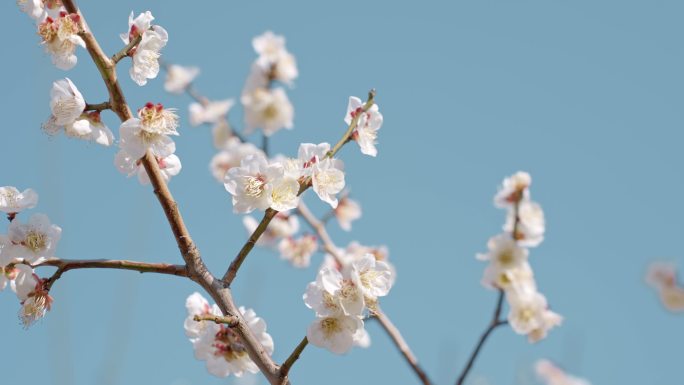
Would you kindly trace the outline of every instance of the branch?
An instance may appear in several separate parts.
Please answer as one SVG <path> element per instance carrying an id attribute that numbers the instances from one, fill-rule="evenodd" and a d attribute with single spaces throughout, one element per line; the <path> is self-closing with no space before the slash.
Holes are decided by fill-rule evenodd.
<path id="1" fill-rule="evenodd" d="M 270 208 L 266 210 L 264 217 L 230 265 L 222 279 L 225 287 L 229 287 L 236 275 L 239 268 L 260 237 L 269 225 L 270 221 L 274 218 L 278 211 Z M 350 123 L 347 130 L 339 141 L 335 145 L 325 156 L 325 158 L 331 158 L 348 142 L 352 139 L 352 135 L 357 125 L 361 114 L 357 113 Z M 368 100 L 361 108 L 364 113 L 374 105 L 375 90 L 370 90 L 368 96 Z M 312 185 L 312 180 L 310 176 L 300 182 L 300 188 L 298 192 L 298 197 Z"/>
<path id="2" fill-rule="evenodd" d="M 108 101 L 96 104 L 86 104 L 84 111 L 101 111 L 111 109 L 111 105 L 109 101 Z"/>
<path id="3" fill-rule="evenodd" d="M 399 331 L 385 314 L 378 308 L 374 313 L 374 317 L 378 320 L 380 324 L 392 340 L 407 362 L 424 385 L 430 385 L 431 383 L 428 376 L 419 365 L 418 361 L 401 335 Z"/>
<path id="4" fill-rule="evenodd" d="M 431 385 L 429 378 L 422 368 L 419 366 L 418 361 L 401 335 L 398 329 L 394 326 L 389 318 L 379 309 L 375 313 L 375 317 L 390 337 L 399 351 L 400 351 L 406 361 L 416 374 L 424 385 Z M 301 200 L 297 209 L 300 215 L 312 228 L 316 233 L 323 244 L 324 250 L 334 257 L 337 262 L 342 264 L 342 260 L 337 247 L 333 242 L 328 233 L 323 222 L 317 219 L 303 202 Z"/>
<path id="5" fill-rule="evenodd" d="M 187 266 L 188 277 L 202 286 L 212 297 L 225 315 L 238 317 L 239 322 L 234 328 L 244 344 L 248 354 L 271 384 L 288 384 L 287 379 L 279 378 L 279 368 L 265 350 L 241 316 L 234 302 L 230 290 L 224 287 L 208 270 L 184 223 L 178 207 L 161 174 L 156 160 L 149 150 L 141 160 L 144 167 L 149 177 L 155 193 L 163 209 L 173 233 L 180 252 Z M 112 109 L 118 116 L 122 122 L 132 117 L 131 111 L 126 102 L 117 78 L 115 63 L 105 55 L 94 36 L 89 31 L 85 19 L 76 6 L 74 0 L 61 0 L 68 13 L 76 13 L 80 15 L 80 29 L 79 34 L 85 42 L 87 50 L 96 65 L 109 92 Z"/>
<path id="6" fill-rule="evenodd" d="M 490 334 L 499 326 L 507 324 L 507 320 L 501 320 L 500 317 L 502 309 L 504 296 L 503 290 L 499 290 L 499 294 L 496 307 L 491 322 L 480 338 L 466 365 L 458 378 L 456 384 L 460 385 L 464 384 L 465 379 L 470 371 L 480 351 Z"/>
<path id="7" fill-rule="evenodd" d="M 289 371 L 293 365 L 299 358 L 301 354 L 307 345 L 308 341 L 306 335 L 290 355 L 281 366 L 280 371 L 281 376 L 284 377 L 288 376 Z"/>
<path id="8" fill-rule="evenodd" d="M 45 266 L 50 266 L 57 267 L 56 271 L 48 280 L 45 287 L 49 290 L 54 283 L 67 271 L 79 269 L 116 269 L 137 271 L 141 273 L 155 273 L 179 276 L 188 277 L 186 266 L 161 263 L 152 263 L 124 260 L 90 259 L 89 260 L 77 260 L 53 258 L 33 265 L 23 261 L 20 263 L 26 264 L 34 268 Z"/>
<path id="9" fill-rule="evenodd" d="M 111 61 L 116 64 L 125 57 L 129 56 L 137 45 L 141 42 L 142 38 L 142 34 L 139 34 L 132 39 L 131 39 L 127 45 L 118 52 L 112 56 Z"/>
<path id="10" fill-rule="evenodd" d="M 204 315 L 194 315 L 193 320 L 198 322 L 201 321 L 210 321 L 214 322 L 218 324 L 225 324 L 229 327 L 232 328 L 238 325 L 239 321 L 239 318 L 235 316 L 226 316 Z"/>

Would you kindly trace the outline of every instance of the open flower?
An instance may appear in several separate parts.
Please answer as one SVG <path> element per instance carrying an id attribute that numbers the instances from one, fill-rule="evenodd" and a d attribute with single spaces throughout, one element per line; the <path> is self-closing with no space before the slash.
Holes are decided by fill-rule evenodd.
<path id="1" fill-rule="evenodd" d="M 0 187 L 0 211 L 10 214 L 15 214 L 27 209 L 34 208 L 38 202 L 38 195 L 33 189 L 27 189 L 21 192 L 16 187 L 10 186 Z"/>
<path id="2" fill-rule="evenodd" d="M 204 123 L 217 123 L 222 118 L 226 116 L 234 104 L 234 99 L 225 99 L 227 100 L 211 101 L 205 104 L 202 104 L 195 102 L 189 105 L 190 123 L 193 127 Z"/>
<path id="3" fill-rule="evenodd" d="M 122 123 L 120 127 L 120 148 L 127 154 L 136 159 L 143 157 L 148 149 L 156 156 L 164 159 L 175 152 L 175 143 L 166 135 L 177 135 L 178 118 L 173 110 L 166 109 L 160 104 L 155 105 L 151 103 L 147 103 L 144 108 L 140 109 L 138 113 L 139 118 L 131 118 Z"/>
<path id="4" fill-rule="evenodd" d="M 515 203 L 519 202 L 523 199 L 529 199 L 529 192 L 528 188 L 531 183 L 531 176 L 526 172 L 520 171 L 504 179 L 500 188 L 494 199 L 495 207 L 504 208 L 512 207 Z"/>
<path id="5" fill-rule="evenodd" d="M 363 111 L 363 107 L 364 103 L 357 97 L 350 97 L 346 114 L 345 115 L 345 124 L 350 125 L 353 118 L 358 117 L 357 126 L 353 134 L 353 139 L 358 143 L 362 153 L 374 157 L 378 154 L 375 146 L 377 137 L 377 132 L 383 124 L 383 117 L 379 110 L 378 104 L 373 104 L 367 111 Z"/>
<path id="6" fill-rule="evenodd" d="M 238 334 L 227 325 L 221 325 L 211 322 L 190 320 L 196 315 L 209 314 L 218 315 L 222 314 L 215 305 L 210 307 L 207 301 L 198 293 L 193 293 L 186 302 L 186 307 L 188 311 L 188 316 L 184 325 L 187 334 L 193 344 L 196 359 L 207 361 L 207 368 L 210 373 L 218 377 L 226 377 L 231 374 L 240 377 L 246 372 L 257 373 L 259 369 L 249 356 L 245 345 Z M 240 307 L 239 310 L 245 323 L 263 347 L 267 354 L 272 354 L 274 346 L 272 338 L 266 331 L 266 324 L 263 319 L 257 317 L 253 310 Z"/>
<path id="7" fill-rule="evenodd" d="M 359 203 L 347 197 L 344 197 L 339 200 L 338 205 L 334 210 L 334 214 L 341 228 L 346 231 L 351 231 L 352 222 L 360 218 L 362 215 L 361 207 Z"/>
<path id="8" fill-rule="evenodd" d="M 291 85 L 293 81 L 298 75 L 298 71 L 296 61 L 293 55 L 285 49 L 285 38 L 281 35 L 275 35 L 272 31 L 267 31 L 251 40 L 253 47 L 259 56 L 255 63 L 255 67 L 260 71 L 264 73 L 265 76 L 285 83 Z"/>
<path id="9" fill-rule="evenodd" d="M 51 224 L 49 218 L 44 214 L 33 214 L 25 225 L 16 220 L 12 221 L 8 228 L 8 236 L 11 242 L 15 245 L 20 246 L 18 253 L 32 264 L 42 258 L 46 258 L 54 256 L 57 245 L 61 237 L 61 228 L 55 225 Z"/>
<path id="10" fill-rule="evenodd" d="M 160 50 L 168 43 L 168 34 L 166 30 L 160 26 L 150 24 L 155 19 L 148 10 L 134 18 L 132 11 L 129 17 L 129 33 L 121 34 L 121 38 L 126 45 L 133 39 L 142 35 L 141 41 L 132 51 L 132 58 L 133 64 L 129 72 L 132 80 L 141 86 L 145 85 L 148 79 L 156 78 L 160 69 L 158 60 L 160 56 Z"/>
<path id="11" fill-rule="evenodd" d="M 244 94 L 241 98 L 245 114 L 245 132 L 248 134 L 261 127 L 265 136 L 270 136 L 279 130 L 285 128 L 290 130 L 293 126 L 294 109 L 285 92 L 282 88 L 269 89 L 261 88 L 257 88 Z"/>
<path id="12" fill-rule="evenodd" d="M 84 98 L 80 92 L 69 78 L 65 78 L 54 82 L 50 94 L 50 107 L 52 114 L 52 119 L 55 125 L 64 126 L 74 123 L 77 119 L 81 117 L 86 105 Z"/>
<path id="13" fill-rule="evenodd" d="M 307 330 L 307 337 L 309 342 L 316 346 L 324 348 L 336 354 L 342 354 L 346 353 L 353 347 L 355 339 L 359 332 L 364 326 L 363 321 L 357 317 L 344 315 L 330 316 L 332 317 L 317 318 L 312 322 Z"/>
<path id="14" fill-rule="evenodd" d="M 85 43 L 82 38 L 78 35 L 80 19 L 79 14 L 69 14 L 61 11 L 57 17 L 47 16 L 42 22 L 38 24 L 38 33 L 47 52 L 51 55 L 53 64 L 58 68 L 64 70 L 68 70 L 74 67 L 77 62 L 77 57 L 74 53 L 77 46 L 85 47 Z"/>
<path id="15" fill-rule="evenodd" d="M 210 163 L 210 170 L 215 179 L 220 183 L 224 183 L 225 175 L 231 168 L 239 166 L 241 161 L 248 155 L 257 154 L 263 155 L 263 152 L 252 143 L 244 143 L 236 138 L 232 138 L 226 142 L 224 148 L 216 154 L 215 154 Z"/>
<path id="16" fill-rule="evenodd" d="M 305 268 L 309 266 L 311 256 L 315 253 L 318 248 L 318 245 L 316 236 L 310 234 L 306 234 L 298 238 L 288 237 L 281 240 L 278 248 L 282 258 L 290 262 L 294 267 L 301 268 Z"/>
<path id="17" fill-rule="evenodd" d="M 198 67 L 187 67 L 173 64 L 168 66 L 164 87 L 167 92 L 174 94 L 182 94 L 193 81 L 197 75 L 199 75 L 200 71 Z"/>

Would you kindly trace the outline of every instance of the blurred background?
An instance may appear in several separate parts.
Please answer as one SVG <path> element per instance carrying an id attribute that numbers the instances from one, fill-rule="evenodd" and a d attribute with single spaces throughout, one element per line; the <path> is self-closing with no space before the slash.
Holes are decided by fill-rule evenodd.
<path id="1" fill-rule="evenodd" d="M 112 55 L 123 46 L 117 35 L 127 31 L 128 12 L 150 10 L 171 36 L 162 53 L 164 61 L 202 68 L 195 87 L 210 99 L 238 98 L 254 58 L 250 39 L 268 29 L 287 37 L 287 49 L 297 57 L 300 75 L 288 94 L 295 108 L 295 130 L 278 132 L 271 139 L 271 152 L 295 156 L 299 142 L 335 142 L 346 128 L 342 120 L 350 94 L 362 97 L 374 86 L 385 123 L 379 134 L 378 158 L 363 157 L 353 143 L 341 151 L 353 197 L 363 205 L 363 216 L 348 234 L 332 222 L 328 229 L 340 247 L 353 240 L 370 245 L 386 244 L 398 273 L 397 283 L 382 305 L 436 383 L 453 383 L 491 316 L 497 295 L 479 284 L 485 264 L 475 260 L 475 254 L 486 250 L 486 240 L 500 231 L 506 213 L 493 207 L 492 198 L 503 177 L 521 169 L 532 173 L 532 197 L 544 207 L 547 223 L 546 241 L 529 255 L 540 290 L 566 321 L 535 346 L 508 328 L 495 330 L 471 373 L 470 384 L 536 384 L 531 367 L 538 358 L 548 358 L 595 384 L 672 384 L 681 382 L 682 316 L 666 312 L 643 278 L 650 260 L 684 263 L 682 243 L 684 208 L 682 135 L 684 3 L 677 1 L 429 1 L 414 3 L 348 1 L 335 3 L 264 1 L 245 2 L 81 1 L 79 5 L 104 50 Z M 35 212 L 43 212 L 64 229 L 57 255 L 64 258 L 106 258 L 181 263 L 178 250 L 152 189 L 120 174 L 112 164 L 116 149 L 44 134 L 39 127 L 48 117 L 51 82 L 69 76 L 91 104 L 106 100 L 106 91 L 85 50 L 78 50 L 79 64 L 69 72 L 57 70 L 43 51 L 31 20 L 11 2 L 4 2 L 0 34 L 11 40 L 0 67 L 4 88 L 0 184 L 35 189 L 41 197 Z M 17 319 L 18 301 L 8 289 L 0 295 L 0 327 L 4 350 L 0 364 L 3 383 L 104 385 L 125 384 L 234 384 L 234 378 L 218 379 L 209 375 L 184 334 L 185 298 L 199 288 L 185 279 L 120 271 L 82 270 L 67 273 L 53 288 L 54 310 L 27 331 Z M 211 270 L 220 275 L 247 238 L 241 216 L 233 214 L 229 194 L 212 177 L 207 166 L 214 153 L 209 126 L 191 128 L 187 122 L 188 95 L 176 96 L 163 92 L 163 74 L 140 88 L 128 77 L 129 59 L 119 64 L 120 82 L 133 110 L 150 101 L 178 108 L 183 126 L 175 143 L 184 168 L 169 184 L 193 236 Z M 323 257 L 318 253 L 307 270 L 296 270 L 271 251 L 259 248 L 248 258 L 234 284 L 236 301 L 263 316 L 275 341 L 274 359 L 281 363 L 301 339 L 314 316 L 300 298 Z M 336 384 L 419 383 L 378 324 L 367 322 L 373 346 L 338 356 L 310 345 L 290 374 L 294 384 Z M 304 198 L 319 216 L 329 209 L 310 192 Z M 103 118 L 118 135 L 116 115 L 105 111 Z M 232 110 L 231 121 L 242 127 L 241 107 Z M 258 375 L 242 383 L 266 383 Z"/>

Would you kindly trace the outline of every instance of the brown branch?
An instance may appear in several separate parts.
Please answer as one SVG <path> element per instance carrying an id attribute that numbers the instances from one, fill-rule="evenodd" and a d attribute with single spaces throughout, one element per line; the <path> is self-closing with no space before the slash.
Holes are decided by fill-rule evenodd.
<path id="1" fill-rule="evenodd" d="M 382 327 L 390 337 L 406 361 L 410 366 L 423 384 L 430 385 L 431 382 L 425 371 L 419 366 L 417 359 L 410 349 L 408 345 L 398 330 L 387 316 L 379 309 L 374 312 L 374 316 L 379 322 Z"/>
<path id="2" fill-rule="evenodd" d="M 504 296 L 503 290 L 499 290 L 499 293 L 496 307 L 492 318 L 489 325 L 480 337 L 480 338 L 466 365 L 459 376 L 456 383 L 457 385 L 461 385 L 463 384 L 482 348 L 485 342 L 492 332 L 499 326 L 507 324 L 507 320 L 501 320 L 500 317 L 502 309 Z"/>
<path id="3" fill-rule="evenodd" d="M 293 351 L 290 355 L 284 362 L 281 366 L 280 373 L 283 378 L 287 376 L 290 370 L 293 365 L 299 358 L 301 354 L 308 344 L 308 340 L 306 335 Z"/>
<path id="4" fill-rule="evenodd" d="M 239 322 L 239 318 L 235 316 L 227 316 L 205 315 L 195 315 L 193 318 L 194 321 L 210 321 L 214 322 L 218 324 L 225 324 L 231 328 L 237 326 Z"/>
<path id="5" fill-rule="evenodd" d="M 111 109 L 111 105 L 108 101 L 96 104 L 89 104 L 87 103 L 85 108 L 84 111 L 101 111 Z"/>
<path id="6" fill-rule="evenodd" d="M 264 217 L 232 262 L 222 279 L 225 287 L 229 287 L 236 275 L 239 268 L 260 237 L 267 228 L 270 222 L 278 212 L 270 208 L 265 211 Z M 352 139 L 352 134 L 357 126 L 361 113 L 355 115 L 349 125 L 347 130 L 339 141 L 335 145 L 325 156 L 325 158 L 331 158 L 348 142 Z M 364 113 L 374 105 L 375 90 L 370 90 L 368 96 L 368 101 L 361 107 Z M 300 188 L 297 195 L 300 196 L 312 185 L 311 177 L 306 177 L 300 184 Z"/>
<path id="7" fill-rule="evenodd" d="M 234 329 L 241 339 L 249 355 L 271 384 L 284 384 L 288 383 L 287 379 L 283 380 L 279 375 L 279 368 L 262 346 L 242 317 L 233 300 L 231 291 L 224 287 L 208 270 L 184 223 L 178 207 L 161 174 L 156 160 L 149 150 L 141 160 L 144 167 L 149 177 L 155 193 L 163 209 L 173 233 L 180 252 L 187 266 L 188 276 L 203 287 L 212 297 L 225 315 L 238 317 L 239 322 Z M 74 0 L 62 0 L 63 4 L 69 13 L 78 13 L 80 17 L 80 29 L 79 34 L 85 42 L 87 50 L 96 65 L 109 92 L 112 109 L 118 116 L 122 122 L 132 117 L 131 113 L 117 79 L 115 63 L 105 55 L 94 36 L 89 31 L 85 19 L 76 6 Z"/>
<path id="8" fill-rule="evenodd" d="M 115 260 L 99 259 L 79 260 L 52 258 L 37 264 L 29 264 L 25 262 L 20 262 L 35 268 L 45 266 L 50 266 L 57 267 L 55 273 L 46 281 L 46 289 L 50 289 L 53 284 L 67 271 L 79 269 L 115 269 L 137 271 L 141 273 L 155 273 L 179 276 L 188 277 L 188 273 L 185 265 L 178 265 L 163 263 L 150 263 L 126 260 Z"/>
<path id="9" fill-rule="evenodd" d="M 375 317 L 392 340 L 406 361 L 424 385 L 432 385 L 425 371 L 419 366 L 418 361 L 399 331 L 393 324 L 389 318 L 379 309 L 375 313 Z M 316 233 L 322 242 L 324 250 L 332 256 L 338 263 L 342 264 L 342 259 L 339 254 L 338 247 L 334 244 L 327 231 L 323 222 L 317 219 L 301 200 L 297 209 L 300 215 L 311 227 Z"/>

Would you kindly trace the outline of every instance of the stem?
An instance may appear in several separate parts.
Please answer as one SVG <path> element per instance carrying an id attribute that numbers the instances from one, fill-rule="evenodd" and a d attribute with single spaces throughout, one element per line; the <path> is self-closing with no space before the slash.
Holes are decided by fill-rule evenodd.
<path id="1" fill-rule="evenodd" d="M 424 385 L 431 385 L 431 381 L 427 375 L 419 365 L 418 361 L 401 335 L 399 331 L 385 314 L 378 308 L 374 313 L 374 317 L 378 320 L 380 324 L 392 340 L 404 358 Z"/>
<path id="2" fill-rule="evenodd" d="M 308 341 L 306 335 L 281 366 L 280 371 L 281 376 L 284 377 L 288 376 L 289 371 L 293 365 L 299 358 L 301 354 L 307 345 Z"/>
<path id="3" fill-rule="evenodd" d="M 101 111 L 111 109 L 111 105 L 109 101 L 108 101 L 96 104 L 86 104 L 84 111 Z"/>
<path id="4" fill-rule="evenodd" d="M 227 316 L 205 315 L 194 315 L 193 320 L 198 322 L 201 321 L 210 321 L 214 322 L 218 324 L 225 324 L 229 327 L 232 328 L 238 325 L 239 321 L 239 318 L 235 316 Z"/>
<path id="5" fill-rule="evenodd" d="M 251 250 L 252 250 L 259 238 L 267 228 L 269 223 L 278 212 L 270 208 L 265 211 L 264 216 L 262 220 L 243 246 L 231 263 L 222 280 L 227 288 L 228 288 L 236 276 L 237 272 Z"/>
<path id="6" fill-rule="evenodd" d="M 269 153 L 269 138 L 268 136 L 264 134 L 262 137 L 262 150 L 268 159 Z"/>
<path id="7" fill-rule="evenodd" d="M 138 34 L 137 36 L 130 40 L 130 42 L 123 48 L 112 56 L 111 61 L 116 64 L 125 57 L 129 56 L 134 48 L 139 44 L 142 39 L 142 34 Z"/>
<path id="8" fill-rule="evenodd" d="M 188 277 L 188 273 L 186 266 L 163 263 L 150 263 L 126 260 L 112 260 L 102 259 L 76 260 L 52 258 L 34 265 L 29 264 L 25 262 L 20 262 L 35 268 L 45 266 L 50 266 L 57 267 L 56 271 L 48 280 L 46 287 L 49 290 L 52 285 L 60 278 L 62 274 L 70 270 L 99 268 L 100 269 L 116 269 L 137 271 L 141 273 L 155 273 L 179 276 Z"/>
<path id="9" fill-rule="evenodd" d="M 502 309 L 504 296 L 503 290 L 499 290 L 499 294 L 494 314 L 487 329 L 484 331 L 479 340 L 467 363 L 459 377 L 456 383 L 458 385 L 462 385 L 471 369 L 485 342 L 491 333 L 499 326 L 507 324 L 507 320 L 501 320 L 500 317 Z"/>

